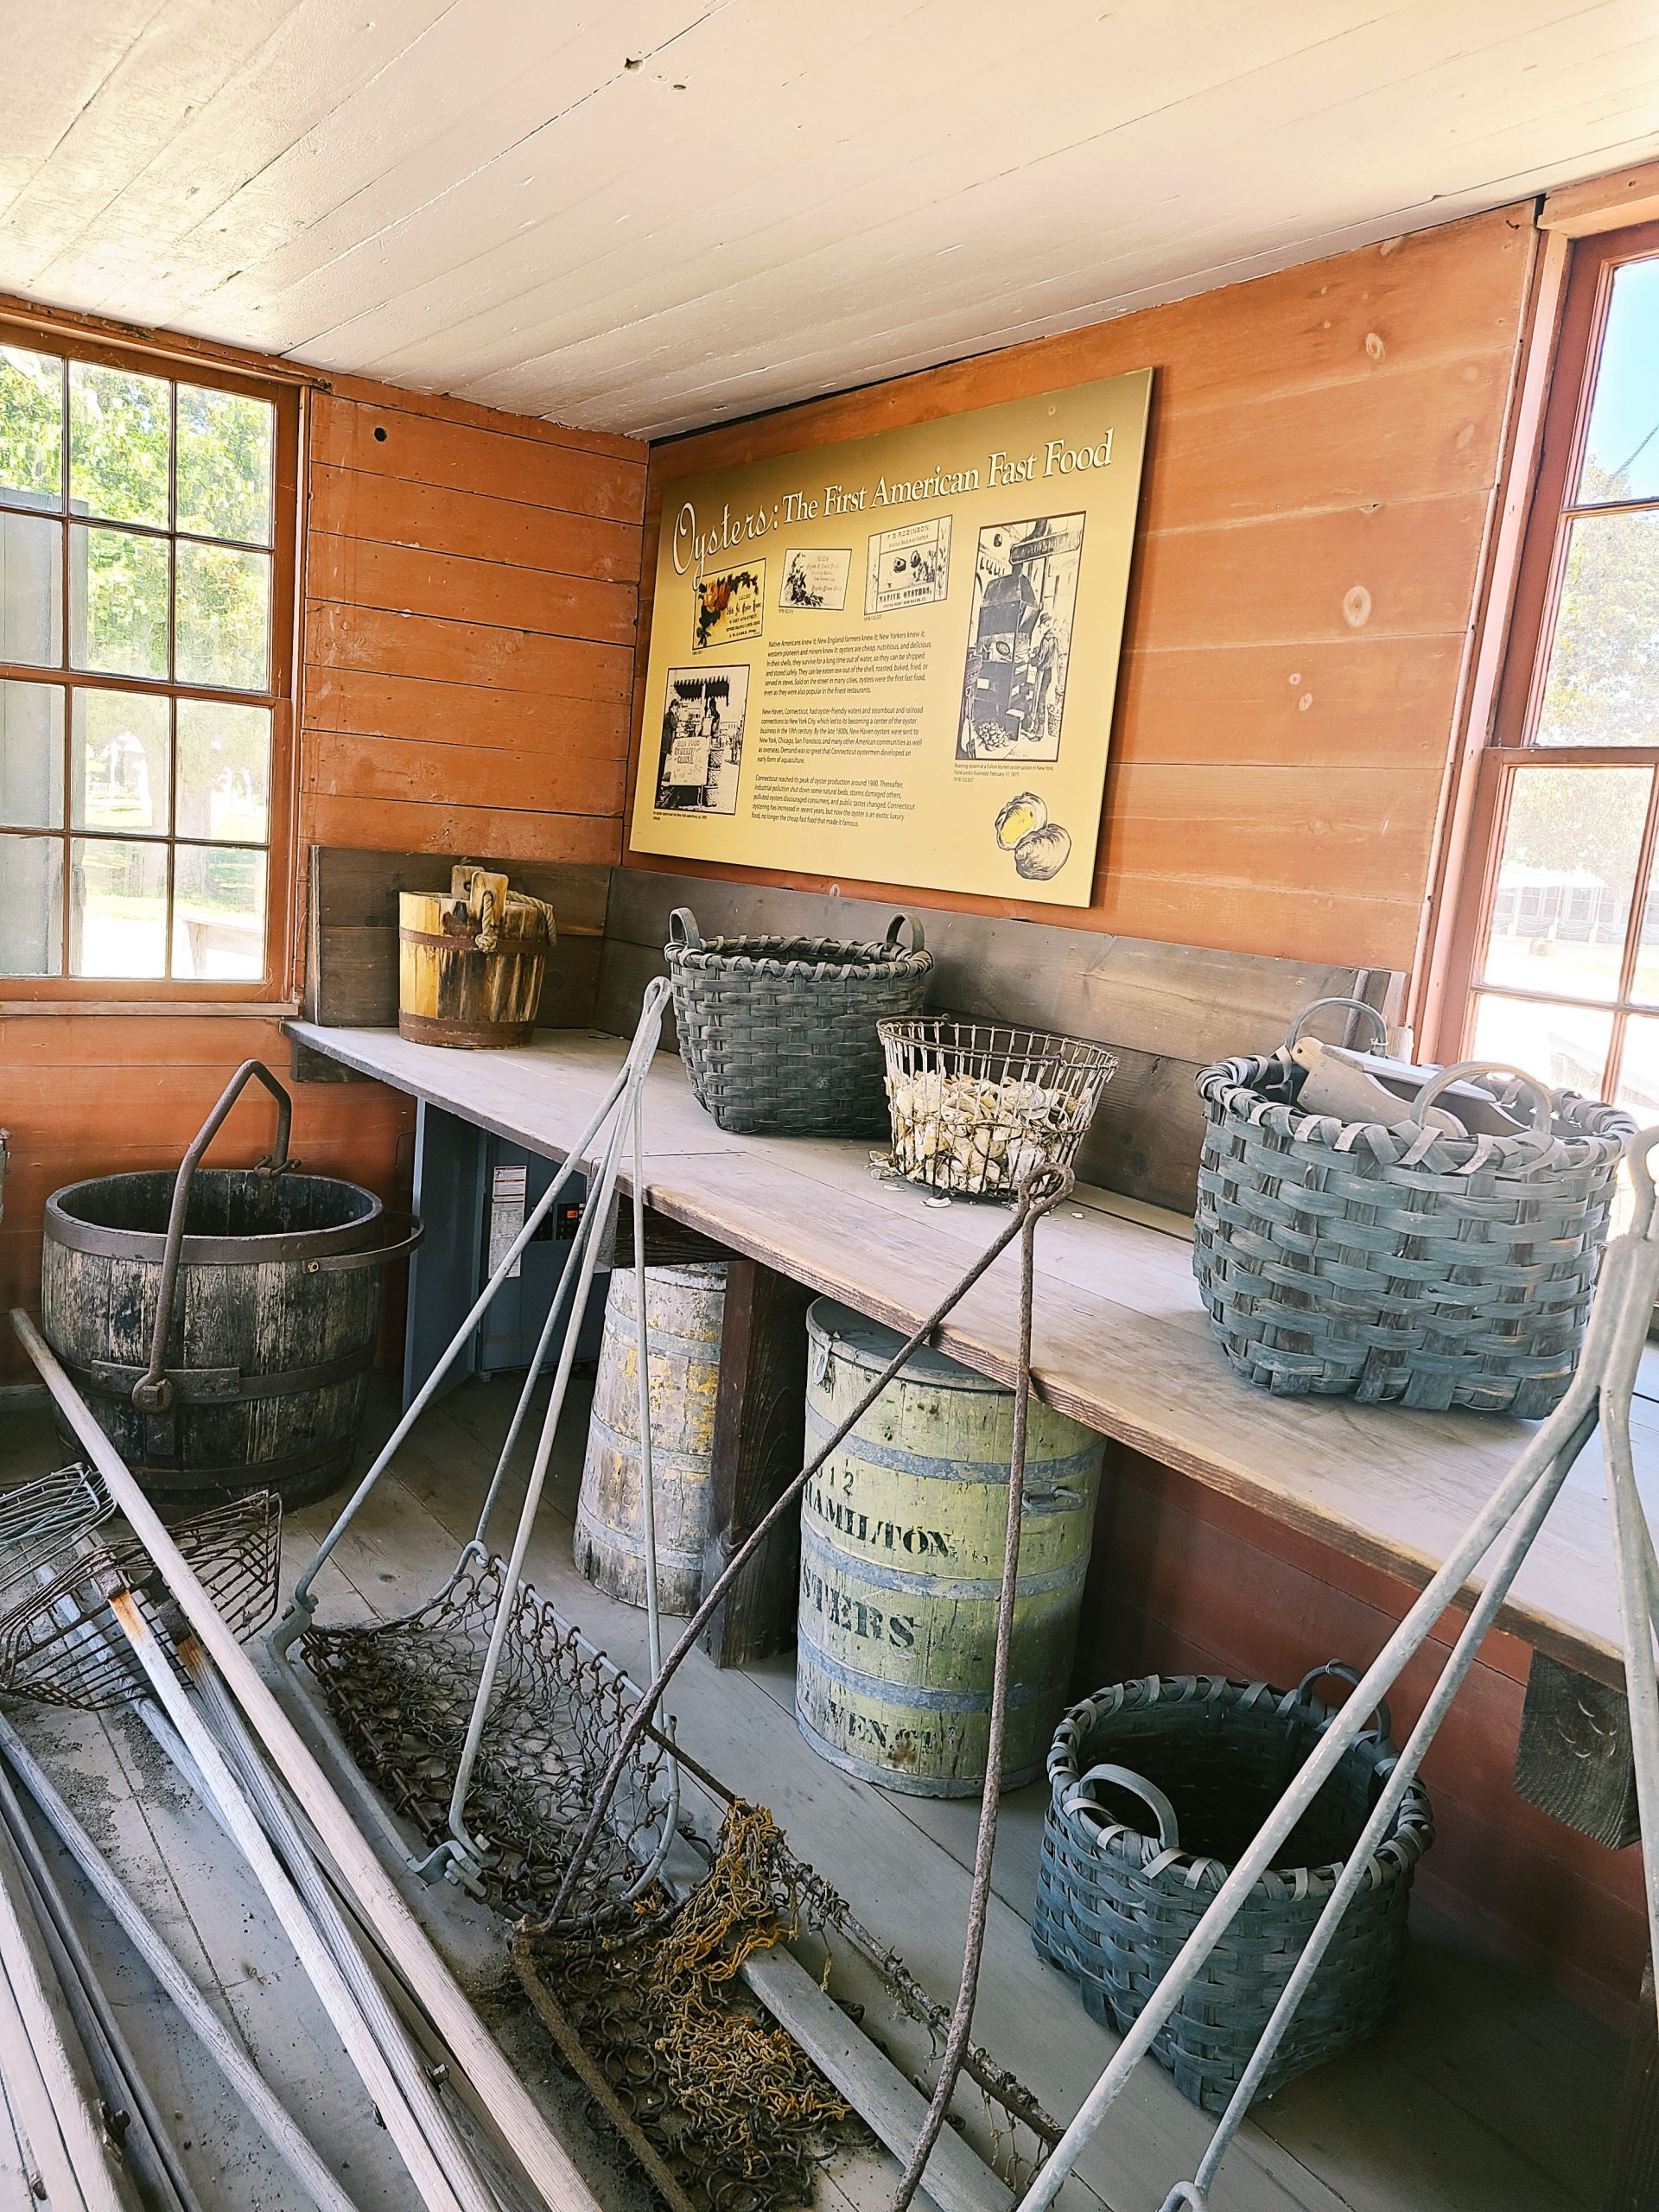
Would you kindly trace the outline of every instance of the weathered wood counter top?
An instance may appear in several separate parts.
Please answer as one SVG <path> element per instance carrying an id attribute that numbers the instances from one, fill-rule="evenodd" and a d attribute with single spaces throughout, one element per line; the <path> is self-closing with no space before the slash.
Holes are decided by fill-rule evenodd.
<path id="1" fill-rule="evenodd" d="M 1033 1368 L 1043 1398 L 1109 1436 L 1350 1555 L 1421 1586 L 1513 1462 L 1529 1425 L 1486 1415 L 1423 1414 L 1334 1399 L 1275 1399 L 1235 1377 L 1213 1339 L 1191 1274 L 1190 1225 L 1183 1217 L 1083 1185 L 1039 1231 Z M 966 1203 L 926 1207 L 918 1189 L 872 1177 L 869 1143 L 727 1135 L 692 1097 L 677 1056 L 662 1054 L 647 1084 L 647 1198 L 666 1215 L 907 1333 L 931 1309 L 1007 1217 L 1001 1209 Z M 294 1020 L 289 1033 L 315 1051 L 550 1158 L 564 1159 L 624 1055 L 622 1039 L 584 1030 L 543 1032 L 528 1048 L 465 1053 L 403 1041 L 393 1030 L 334 1028 Z M 1622 1685 L 1617 1604 L 1599 1458 L 1593 1445 L 1580 1461 L 1514 1588 L 1501 1624 L 1568 1664 Z M 1016 1324 L 1017 1249 L 1008 1250 L 963 1302 L 939 1335 L 941 1347 L 978 1370 L 1011 1381 Z M 1637 1402 L 1638 1464 L 1653 1510 L 1659 1509 L 1659 1403 Z"/>

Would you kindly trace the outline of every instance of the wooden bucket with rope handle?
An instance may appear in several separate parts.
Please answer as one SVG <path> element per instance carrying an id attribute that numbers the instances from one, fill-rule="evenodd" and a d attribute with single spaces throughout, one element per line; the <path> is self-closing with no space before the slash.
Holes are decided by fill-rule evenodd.
<path id="1" fill-rule="evenodd" d="M 399 893 L 399 1034 L 414 1041 L 472 1049 L 518 1046 L 530 1043 L 556 930 L 552 908 L 543 901 L 510 889 L 506 875 L 463 862 L 454 864 L 448 892 Z"/>

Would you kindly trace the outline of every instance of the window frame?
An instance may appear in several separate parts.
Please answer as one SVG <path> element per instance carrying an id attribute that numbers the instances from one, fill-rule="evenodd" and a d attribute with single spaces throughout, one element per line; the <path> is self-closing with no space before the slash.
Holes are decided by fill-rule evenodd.
<path id="1" fill-rule="evenodd" d="M 68 575 L 63 577 L 62 660 L 54 669 L 0 659 L 0 678 L 55 690 L 63 696 L 67 744 L 70 743 L 76 691 L 118 691 L 168 701 L 170 714 L 169 779 L 177 788 L 176 702 L 195 700 L 269 709 L 270 718 L 264 962 L 257 978 L 110 977 L 74 976 L 0 976 L 0 1013 L 22 1013 L 37 1005 L 134 1007 L 202 1005 L 261 1006 L 283 1001 L 288 982 L 294 896 L 296 818 L 296 711 L 300 660 L 302 461 L 306 389 L 300 382 L 266 377 L 208 352 L 110 340 L 48 315 L 15 315 L 0 305 L 0 344 L 184 385 L 226 391 L 262 400 L 273 407 L 270 654 L 267 689 L 259 692 L 117 674 L 71 668 Z M 69 849 L 75 835 L 71 788 L 66 779 L 63 828 L 50 833 L 65 847 L 65 928 L 71 902 Z M 168 526 L 112 524 L 170 544 L 221 542 L 177 531 L 172 516 Z M 170 877 L 175 846 L 203 842 L 178 835 L 176 810 L 170 806 L 166 839 L 149 839 L 168 851 Z M 68 569 L 71 517 L 67 510 L 54 510 L 61 529 L 61 557 Z M 175 563 L 169 562 L 169 663 L 174 649 Z"/>
<path id="2" fill-rule="evenodd" d="M 1629 263 L 1659 257 L 1659 220 L 1577 237 L 1569 246 L 1533 474 L 1488 730 L 1476 753 L 1464 868 L 1449 930 L 1444 994 L 1432 1049 L 1442 1062 L 1469 1056 L 1482 995 L 1586 1007 L 1611 1016 L 1601 1095 L 1611 1096 L 1622 1069 L 1625 1036 L 1630 1018 L 1659 1015 L 1659 1001 L 1637 999 L 1633 988 L 1644 911 L 1659 857 L 1659 729 L 1652 745 L 1574 746 L 1536 743 L 1575 517 L 1659 511 L 1659 497 L 1581 507 L 1568 497 L 1581 472 L 1615 276 Z M 1611 999 L 1593 1001 L 1565 992 L 1482 982 L 1482 959 L 1496 909 L 1510 802 L 1516 776 L 1530 768 L 1649 769 L 1649 785 L 1616 991 Z"/>

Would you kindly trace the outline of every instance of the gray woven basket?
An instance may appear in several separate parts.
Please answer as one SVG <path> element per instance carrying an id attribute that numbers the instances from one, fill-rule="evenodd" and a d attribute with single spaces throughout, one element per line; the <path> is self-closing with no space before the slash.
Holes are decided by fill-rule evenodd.
<path id="1" fill-rule="evenodd" d="M 932 961 L 914 917 L 895 916 L 884 941 L 868 944 L 757 934 L 702 939 L 690 909 L 672 912 L 665 955 L 671 976 L 680 1052 L 696 1097 L 724 1130 L 759 1134 L 862 1135 L 886 1135 L 888 1124 L 879 1018 L 919 1014 Z M 906 926 L 912 940 L 907 948 L 899 940 Z"/>
<path id="2" fill-rule="evenodd" d="M 1313 1671 L 1294 1692 L 1214 1676 L 1147 1677 L 1116 1685 L 1073 1707 L 1059 1725 L 1048 1762 L 1052 1796 L 1043 1839 L 1033 1936 L 1039 1951 L 1075 1980 L 1086 2011 L 1121 2033 L 1131 2026 L 1236 1860 L 1313 1749 L 1331 1713 L 1309 1689 L 1325 1673 L 1356 1681 L 1354 1670 L 1335 1663 Z M 1287 1845 L 1287 1864 L 1262 1876 L 1151 2048 L 1187 2098 L 1211 2112 L 1225 2108 L 1395 1758 L 1386 1708 L 1344 1756 Z M 1389 2013 L 1405 1943 L 1409 1892 L 1416 1863 L 1433 1838 L 1427 1794 L 1413 1783 L 1292 2022 L 1259 2094 L 1268 2096 L 1289 2079 L 1378 2031 Z"/>
<path id="3" fill-rule="evenodd" d="M 1530 1084 L 1485 1086 L 1509 1105 L 1524 1090 L 1535 1098 L 1535 1129 L 1520 1137 L 1446 1137 L 1412 1122 L 1389 1128 L 1301 1113 L 1294 1103 L 1302 1071 L 1284 1053 L 1230 1059 L 1203 1070 L 1196 1083 L 1207 1115 L 1195 1224 L 1194 1271 L 1227 1359 L 1247 1379 L 1279 1395 L 1351 1395 L 1362 1401 L 1544 1417 L 1559 1403 L 1576 1364 L 1623 1153 L 1636 1125 L 1615 1108 Z M 1483 1072 L 1472 1065 L 1447 1071 L 1442 1082 Z"/>

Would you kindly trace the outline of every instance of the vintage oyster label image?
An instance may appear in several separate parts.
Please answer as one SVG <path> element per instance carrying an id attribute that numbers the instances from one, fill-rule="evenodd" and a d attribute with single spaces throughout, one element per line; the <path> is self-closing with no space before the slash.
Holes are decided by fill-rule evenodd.
<path id="1" fill-rule="evenodd" d="M 656 804 L 660 809 L 728 816 L 736 812 L 747 702 L 749 670 L 744 665 L 707 671 L 676 668 L 669 672 L 658 754 Z"/>
<path id="2" fill-rule="evenodd" d="M 694 588 L 693 650 L 703 652 L 752 640 L 762 635 L 766 564 L 763 560 L 737 567 L 726 569 L 703 576 Z"/>
<path id="3" fill-rule="evenodd" d="M 979 531 L 957 747 L 960 760 L 1051 761 L 1058 759 L 1085 517 L 1081 513 L 988 525 Z"/>
<path id="4" fill-rule="evenodd" d="M 795 548 L 785 555 L 779 605 L 780 611 L 840 613 L 844 610 L 852 558 L 851 549 Z"/>
<path id="5" fill-rule="evenodd" d="M 952 518 L 947 516 L 873 534 L 868 541 L 865 612 L 867 619 L 945 600 L 948 591 Z"/>

